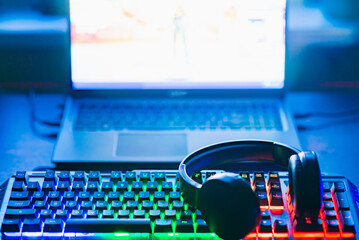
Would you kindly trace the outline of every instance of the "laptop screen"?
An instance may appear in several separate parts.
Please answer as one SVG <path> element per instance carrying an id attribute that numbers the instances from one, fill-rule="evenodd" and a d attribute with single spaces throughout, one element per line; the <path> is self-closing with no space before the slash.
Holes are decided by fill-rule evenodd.
<path id="1" fill-rule="evenodd" d="M 71 48 L 71 61 L 72 85 L 74 89 L 264 89 L 278 89 L 284 87 L 285 57 L 285 0 L 146 0 L 70 0 Z"/>

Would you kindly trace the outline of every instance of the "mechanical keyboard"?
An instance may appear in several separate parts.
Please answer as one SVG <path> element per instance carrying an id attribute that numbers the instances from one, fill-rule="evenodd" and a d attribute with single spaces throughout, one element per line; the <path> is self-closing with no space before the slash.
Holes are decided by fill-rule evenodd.
<path id="1" fill-rule="evenodd" d="M 283 126 L 281 121 L 280 112 L 277 105 L 272 102 L 249 103 L 249 102 L 232 103 L 216 101 L 211 102 L 201 101 L 172 102 L 164 101 L 134 101 L 107 103 L 80 103 L 79 109 L 75 125 L 75 130 L 98 131 L 121 130 L 127 129 L 132 130 L 194 130 L 198 129 L 202 130 L 209 129 L 215 130 L 236 129 L 241 130 L 245 129 L 262 130 L 273 130 L 282 131 Z"/>
<path id="2" fill-rule="evenodd" d="M 200 211 L 193 208 L 183 201 L 180 190 L 180 185 L 176 170 L 145 170 L 101 172 L 97 171 L 49 171 L 43 172 L 27 172 L 19 171 L 9 179 L 2 200 L 0 218 L 2 239 L 44 239 L 48 238 L 65 239 L 102 239 L 107 238 L 142 239 L 220 239 L 209 230 Z M 356 239 L 359 225 L 356 198 L 357 190 L 345 177 L 330 175 L 323 175 L 323 208 L 317 219 L 295 219 L 292 209 L 291 201 L 288 191 L 288 173 L 280 171 L 275 172 L 261 171 L 242 171 L 237 173 L 250 183 L 260 202 L 261 218 L 260 224 L 247 235 L 245 239 L 314 239 Z M 191 177 L 196 181 L 202 184 L 208 177 L 222 170 L 209 170 L 200 172 Z"/>

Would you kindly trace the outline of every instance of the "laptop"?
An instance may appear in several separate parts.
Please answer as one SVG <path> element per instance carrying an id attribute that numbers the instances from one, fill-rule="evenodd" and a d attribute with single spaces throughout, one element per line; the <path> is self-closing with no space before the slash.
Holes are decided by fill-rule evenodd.
<path id="1" fill-rule="evenodd" d="M 286 0 L 180 0 L 70 0 L 71 86 L 72 92 L 66 103 L 62 126 L 53 155 L 53 162 L 57 164 L 96 164 L 111 163 L 136 164 L 157 164 L 178 163 L 188 154 L 198 149 L 214 143 L 242 139 L 260 139 L 277 141 L 300 148 L 298 137 L 291 113 L 285 100 L 285 60 Z"/>

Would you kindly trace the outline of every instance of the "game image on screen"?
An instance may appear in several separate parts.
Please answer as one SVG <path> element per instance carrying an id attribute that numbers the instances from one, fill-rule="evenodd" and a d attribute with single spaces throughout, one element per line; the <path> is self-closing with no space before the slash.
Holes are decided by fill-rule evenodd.
<path id="1" fill-rule="evenodd" d="M 282 88 L 284 80 L 285 60 L 285 0 L 121 0 L 70 0 L 71 56 L 72 85 L 76 89 L 188 89 L 233 88 Z"/>

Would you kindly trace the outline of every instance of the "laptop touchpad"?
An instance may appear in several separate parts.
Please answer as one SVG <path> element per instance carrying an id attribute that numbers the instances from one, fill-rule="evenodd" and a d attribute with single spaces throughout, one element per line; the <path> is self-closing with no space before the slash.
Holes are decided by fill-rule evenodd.
<path id="1" fill-rule="evenodd" d="M 116 156 L 127 156 L 131 157 L 136 156 L 148 156 L 152 157 L 175 156 L 180 156 L 182 157 L 187 155 L 187 134 L 158 134 L 154 133 L 144 134 L 139 134 L 135 133 L 129 134 L 124 134 L 122 133 L 118 135 L 118 140 L 116 150 Z"/>

